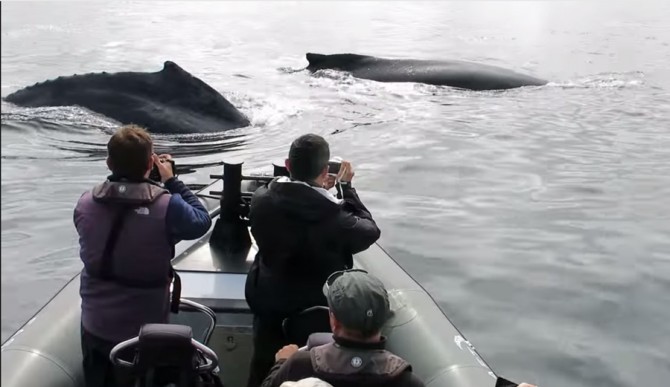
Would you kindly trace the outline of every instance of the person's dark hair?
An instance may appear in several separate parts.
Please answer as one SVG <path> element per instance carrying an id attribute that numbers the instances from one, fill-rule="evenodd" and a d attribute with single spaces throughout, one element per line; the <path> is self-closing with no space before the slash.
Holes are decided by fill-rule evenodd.
<path id="1" fill-rule="evenodd" d="M 107 147 L 109 158 L 109 166 L 113 174 L 118 177 L 124 177 L 133 180 L 139 180 L 143 179 L 146 172 L 149 161 L 152 158 L 153 146 L 152 140 L 149 134 L 144 128 L 134 125 L 126 125 L 117 130 L 108 142 Z"/>
<path id="2" fill-rule="evenodd" d="M 308 182 L 314 180 L 323 170 L 328 164 L 330 156 L 329 146 L 324 138 L 315 134 L 306 134 L 297 138 L 291 145 L 289 153 L 290 169 L 291 177 L 297 180 Z"/>

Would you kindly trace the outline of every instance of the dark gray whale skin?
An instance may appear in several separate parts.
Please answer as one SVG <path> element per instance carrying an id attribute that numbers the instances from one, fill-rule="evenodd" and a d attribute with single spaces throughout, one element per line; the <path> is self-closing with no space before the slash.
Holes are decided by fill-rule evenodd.
<path id="1" fill-rule="evenodd" d="M 412 82 L 443 86 L 448 86 L 479 91 L 508 89 L 526 86 L 538 86 L 545 85 L 547 81 L 499 67 L 463 61 L 396 59 L 387 59 L 370 56 L 351 54 L 338 54 L 326 55 L 307 52 L 306 57 L 309 64 L 306 69 L 312 72 L 323 69 L 339 70 L 351 73 L 354 77 L 382 82 Z"/>
<path id="2" fill-rule="evenodd" d="M 250 125 L 249 120 L 217 91 L 173 62 L 166 61 L 162 70 L 157 72 L 142 72 L 94 73 L 56 78 L 21 89 L 5 97 L 6 101 L 23 107 L 66 106 L 80 106 L 118 121 L 123 124 L 137 124 L 154 133 L 177 134 L 218 132 Z"/>

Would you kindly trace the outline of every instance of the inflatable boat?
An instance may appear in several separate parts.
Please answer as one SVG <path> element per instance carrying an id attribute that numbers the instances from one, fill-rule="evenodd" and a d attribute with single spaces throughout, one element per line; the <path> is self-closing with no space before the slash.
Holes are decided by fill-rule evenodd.
<path id="1" fill-rule="evenodd" d="M 247 214 L 253 190 L 278 175 L 287 174 L 284 168 L 276 166 L 272 175 L 242 176 L 242 164 L 223 164 L 223 175 L 211 175 L 213 183 L 197 187 L 197 195 L 213 219 L 212 228 L 199 240 L 178 242 L 172 264 L 181 279 L 181 303 L 179 313 L 171 315 L 170 325 L 189 327 L 194 347 L 207 359 L 202 367 L 217 367 L 218 375 L 226 387 L 246 387 L 252 348 L 252 317 L 244 296 L 245 279 L 257 249 L 249 232 Z M 414 372 L 430 387 L 483 387 L 506 386 L 479 355 L 471 343 L 460 333 L 427 292 L 400 267 L 378 244 L 354 256 L 354 266 L 365 270 L 381 279 L 389 291 L 394 316 L 384 328 L 388 349 L 411 363 Z M 79 277 L 78 273 L 45 305 L 11 337 L 1 347 L 2 372 L 1 387 L 84 387 L 80 338 L 80 314 Z M 137 344 L 139 339 L 135 338 L 118 345 L 116 349 Z M 131 366 L 126 361 L 118 360 L 120 366 Z M 296 343 L 307 346 L 308 342 Z"/>

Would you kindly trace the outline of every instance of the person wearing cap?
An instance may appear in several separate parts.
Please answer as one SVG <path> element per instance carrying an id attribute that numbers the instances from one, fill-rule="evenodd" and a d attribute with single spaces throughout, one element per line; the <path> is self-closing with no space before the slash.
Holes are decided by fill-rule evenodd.
<path id="1" fill-rule="evenodd" d="M 363 385 L 393 387 L 421 387 L 425 385 L 412 371 L 411 365 L 403 359 L 384 349 L 386 339 L 381 333 L 382 327 L 392 315 L 387 291 L 380 280 L 360 268 L 334 272 L 327 280 L 323 287 L 323 292 L 327 299 L 334 342 L 302 351 L 294 344 L 285 346 L 275 354 L 276 361 L 269 374 L 263 382 L 262 387 L 281 387 L 287 382 L 299 381 L 308 378 L 317 378 L 336 387 L 351 387 Z M 521 382 L 517 387 L 536 387 L 538 386 Z"/>
<path id="2" fill-rule="evenodd" d="M 355 172 L 350 162 L 342 161 L 338 176 L 341 185 L 342 199 L 336 197 L 328 190 L 335 185 L 329 171 L 330 149 L 324 137 L 313 134 L 299 136 L 291 145 L 285 164 L 291 176 L 278 177 L 256 190 L 252 198 L 249 217 L 252 234 L 258 247 L 258 251 L 247 277 L 244 295 L 253 315 L 253 352 L 247 387 L 258 387 L 274 363 L 274 354 L 283 346 L 291 343 L 283 336 L 282 321 L 310 307 L 327 304 L 321 289 L 330 273 L 353 267 L 353 255 L 366 249 L 376 242 L 380 236 L 380 231 L 367 208 L 363 205 L 351 183 Z"/>
<path id="3" fill-rule="evenodd" d="M 406 361 L 384 349 L 386 339 L 381 333 L 382 327 L 392 315 L 387 291 L 380 280 L 364 271 L 355 269 L 336 272 L 329 277 L 322 289 L 327 299 L 330 315 L 330 321 L 334 342 L 313 348 L 308 351 L 299 351 L 298 345 L 289 345 L 282 348 L 275 356 L 276 362 L 261 387 L 280 387 L 285 381 L 297 381 L 305 378 L 316 377 L 336 387 L 350 387 L 364 385 L 385 386 L 421 387 L 425 384 L 413 373 L 411 365 Z"/>

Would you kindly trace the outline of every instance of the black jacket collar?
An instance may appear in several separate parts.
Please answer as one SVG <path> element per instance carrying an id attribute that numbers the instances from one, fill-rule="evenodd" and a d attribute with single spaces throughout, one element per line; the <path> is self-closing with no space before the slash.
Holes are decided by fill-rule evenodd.
<path id="1" fill-rule="evenodd" d="M 337 345 L 346 348 L 365 350 L 374 350 L 385 349 L 386 341 L 386 337 L 382 336 L 380 341 L 376 342 L 361 342 L 343 338 L 333 335 L 333 338 L 336 344 Z"/>

